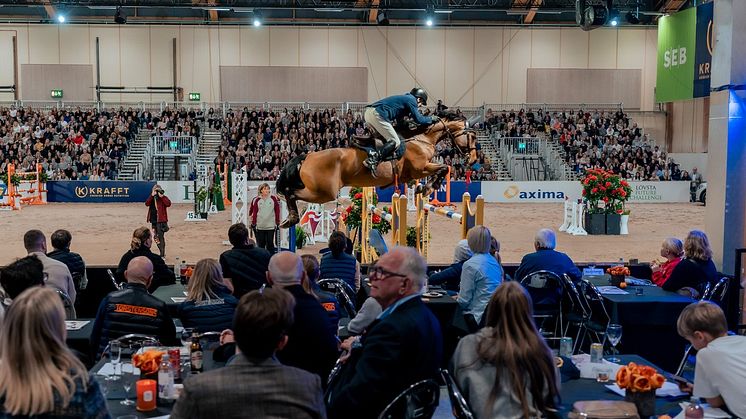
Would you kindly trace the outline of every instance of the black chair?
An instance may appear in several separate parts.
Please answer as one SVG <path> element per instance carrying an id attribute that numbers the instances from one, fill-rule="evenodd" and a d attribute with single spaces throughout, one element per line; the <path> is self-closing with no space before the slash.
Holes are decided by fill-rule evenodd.
<path id="1" fill-rule="evenodd" d="M 111 339 L 103 351 L 102 355 L 108 354 L 109 352 L 111 341 L 115 341 L 119 342 L 122 349 L 122 356 L 132 357 L 139 349 L 148 346 L 161 346 L 160 342 L 157 338 L 140 334 L 128 334 L 117 338 Z"/>
<path id="2" fill-rule="evenodd" d="M 73 320 L 77 318 L 76 311 L 75 307 L 70 298 L 66 293 L 60 290 L 54 289 L 60 297 L 62 301 L 65 312 L 66 318 L 68 320 Z"/>
<path id="3" fill-rule="evenodd" d="M 601 295 L 597 288 L 587 280 L 581 280 L 578 284 L 578 288 L 580 299 L 582 303 L 588 311 L 588 318 L 583 325 L 583 332 L 580 336 L 580 340 L 576 346 L 578 350 L 582 350 L 582 345 L 586 336 L 590 336 L 592 342 L 599 343 L 604 343 L 607 328 L 611 321 L 610 317 L 608 314 Z"/>
<path id="4" fill-rule="evenodd" d="M 571 303 L 565 317 L 566 323 L 563 334 L 566 335 L 572 325 L 574 327 L 578 330 L 574 341 L 573 353 L 576 353 L 580 349 L 579 345 L 581 334 L 587 321 L 590 319 L 590 311 L 583 302 L 577 288 L 568 274 L 563 274 L 563 278 L 565 285 L 565 293 Z"/>
<path id="5" fill-rule="evenodd" d="M 723 276 L 714 286 L 710 287 L 711 284 L 708 282 L 705 289 L 702 299 L 704 300 L 708 300 L 716 304 L 721 305 L 725 299 L 729 286 L 729 278 Z"/>
<path id="6" fill-rule="evenodd" d="M 533 302 L 534 314 L 534 319 L 537 326 L 542 334 L 554 337 L 560 335 L 563 322 L 562 311 L 562 302 L 564 291 L 563 280 L 559 275 L 554 272 L 543 270 L 530 273 L 520 280 L 521 285 L 526 288 Z M 548 332 L 546 326 L 551 327 L 552 332 Z"/>
<path id="7" fill-rule="evenodd" d="M 453 416 L 457 419 L 474 419 L 474 415 L 472 413 L 467 401 L 464 398 L 460 391 L 460 390 L 447 369 L 441 369 L 441 376 L 447 387 L 449 397 L 451 404 Z"/>
<path id="8" fill-rule="evenodd" d="M 116 290 L 120 290 L 124 287 L 123 283 L 118 283 L 111 269 L 107 269 L 106 271 L 108 276 L 110 279 L 115 289 Z"/>
<path id="9" fill-rule="evenodd" d="M 393 399 L 379 415 L 377 419 L 428 419 L 432 417 L 439 403 L 440 389 L 438 383 L 434 380 L 430 379 L 421 381 L 410 386 Z"/>
<path id="10" fill-rule="evenodd" d="M 357 313 L 354 302 L 355 300 L 356 293 L 348 283 L 341 279 L 337 278 L 326 278 L 317 281 L 317 283 L 322 290 L 333 293 L 340 303 L 343 313 L 340 313 L 340 317 L 346 317 L 353 318 Z"/>

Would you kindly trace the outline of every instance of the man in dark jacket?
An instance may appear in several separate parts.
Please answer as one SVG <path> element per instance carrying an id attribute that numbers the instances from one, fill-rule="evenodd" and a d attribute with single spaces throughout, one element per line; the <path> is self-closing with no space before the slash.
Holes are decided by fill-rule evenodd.
<path id="1" fill-rule="evenodd" d="M 375 267 L 370 270 L 371 296 L 381 304 L 383 311 L 367 329 L 367 333 L 360 338 L 350 338 L 343 343 L 342 348 L 351 352 L 339 374 L 330 385 L 328 403 L 329 418 L 375 418 L 402 391 L 416 382 L 427 379 L 437 379 L 442 358 L 442 337 L 438 321 L 421 300 L 420 293 L 426 281 L 426 262 L 413 248 L 400 248 L 394 249 L 380 258 Z"/>
<path id="2" fill-rule="evenodd" d="M 326 383 L 327 378 L 338 357 L 338 341 L 336 337 L 336 331 L 326 312 L 317 299 L 305 291 L 301 284 L 306 274 L 301 259 L 299 255 L 289 252 L 279 252 L 272 257 L 268 266 L 267 279 L 268 283 L 274 287 L 283 288 L 292 294 L 296 302 L 294 313 L 295 322 L 288 331 L 288 343 L 286 347 L 277 353 L 277 357 L 283 364 L 300 368 L 319 375 L 322 383 Z"/>
<path id="3" fill-rule="evenodd" d="M 437 121 L 436 117 L 426 117 L 419 112 L 418 105 L 426 106 L 428 97 L 426 92 L 421 88 L 413 88 L 408 94 L 387 97 L 368 106 L 363 117 L 368 127 L 378 132 L 384 140 L 384 146 L 378 151 L 371 151 L 364 164 L 375 176 L 377 165 L 388 158 L 402 143 L 398 135 L 391 122 L 399 121 L 408 116 L 413 118 L 414 122 L 420 125 L 429 125 Z"/>
<path id="4" fill-rule="evenodd" d="M 94 323 L 91 338 L 91 344 L 96 360 L 100 356 L 110 340 L 129 334 L 141 334 L 158 338 L 163 345 L 176 344 L 176 335 L 175 326 L 165 302 L 149 294 L 147 290 L 153 277 L 153 266 L 149 259 L 141 256 L 133 258 L 128 265 L 125 275 L 128 282 L 124 289 L 110 293 L 101 303 Z"/>
<path id="5" fill-rule="evenodd" d="M 48 253 L 47 256 L 63 263 L 67 266 L 72 276 L 76 291 L 78 292 L 82 289 L 85 289 L 88 281 L 86 272 L 85 263 L 79 254 L 70 251 L 70 246 L 72 238 L 71 233 L 63 228 L 54 232 L 51 237 L 51 242 L 54 250 Z"/>
<path id="6" fill-rule="evenodd" d="M 527 275 L 537 271 L 544 270 L 553 272 L 559 275 L 568 274 L 574 283 L 580 280 L 582 276 L 581 271 L 577 268 L 572 260 L 564 253 L 554 250 L 556 245 L 556 236 L 553 230 L 549 229 L 541 229 L 536 234 L 534 244 L 536 251 L 523 257 L 520 265 L 516 271 L 514 276 L 515 280 L 520 281 Z"/>
<path id="7" fill-rule="evenodd" d="M 264 283 L 271 254 L 265 249 L 256 247 L 254 243 L 249 238 L 249 231 L 244 223 L 236 223 L 231 226 L 228 231 L 229 240 L 233 248 L 221 254 L 219 260 L 223 273 L 223 278 L 231 280 L 234 288 L 234 295 L 238 298 L 252 290 L 259 289 Z"/>
<path id="8" fill-rule="evenodd" d="M 347 241 L 345 234 L 339 231 L 334 231 L 329 237 L 329 247 L 330 251 L 323 254 L 320 264 L 320 274 L 319 279 L 336 278 L 340 279 L 347 283 L 353 291 L 357 291 L 359 288 L 360 274 L 356 258 L 345 252 Z M 350 298 L 354 298 L 353 294 Z"/>

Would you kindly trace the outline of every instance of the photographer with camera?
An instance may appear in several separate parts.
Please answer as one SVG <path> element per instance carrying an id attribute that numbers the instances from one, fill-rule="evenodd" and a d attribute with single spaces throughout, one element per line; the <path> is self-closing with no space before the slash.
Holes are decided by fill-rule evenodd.
<path id="1" fill-rule="evenodd" d="M 157 184 L 153 188 L 151 194 L 145 202 L 148 209 L 147 221 L 151 223 L 154 236 L 154 240 L 159 250 L 161 257 L 165 257 L 165 234 L 169 229 L 168 223 L 167 208 L 171 206 L 171 201 L 165 194 L 163 188 Z"/>

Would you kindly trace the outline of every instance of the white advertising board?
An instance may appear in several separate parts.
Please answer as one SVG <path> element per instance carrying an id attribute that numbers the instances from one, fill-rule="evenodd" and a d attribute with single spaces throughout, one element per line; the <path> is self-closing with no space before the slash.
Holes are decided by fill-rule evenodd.
<path id="1" fill-rule="evenodd" d="M 583 196 L 580 181 L 515 182 L 507 182 L 503 181 L 495 182 L 481 182 L 481 192 L 486 202 L 507 203 L 561 203 L 567 198 L 572 199 L 579 199 Z M 666 203 L 689 202 L 689 182 L 681 181 L 653 182 L 629 182 L 633 191 L 629 203 Z"/>

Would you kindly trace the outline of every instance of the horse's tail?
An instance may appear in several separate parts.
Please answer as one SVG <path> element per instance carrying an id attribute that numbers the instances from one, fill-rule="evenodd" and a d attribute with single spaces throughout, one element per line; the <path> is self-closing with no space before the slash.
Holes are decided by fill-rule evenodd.
<path id="1" fill-rule="evenodd" d="M 300 175 L 301 166 L 306 157 L 306 154 L 302 154 L 295 157 L 288 162 L 282 170 L 276 182 L 276 191 L 287 198 L 292 196 L 294 192 L 306 188 L 302 181 Z"/>

